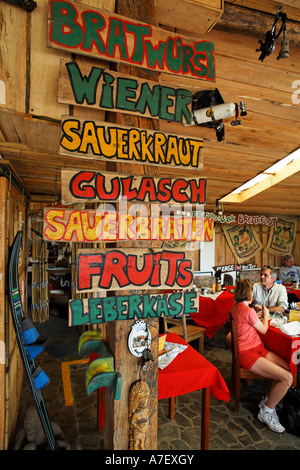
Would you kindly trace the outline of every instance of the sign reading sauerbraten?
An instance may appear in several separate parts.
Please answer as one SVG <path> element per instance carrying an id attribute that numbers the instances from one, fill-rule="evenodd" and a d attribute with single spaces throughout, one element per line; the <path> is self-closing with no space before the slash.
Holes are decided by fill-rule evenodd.
<path id="1" fill-rule="evenodd" d="M 71 2 L 51 0 L 49 4 L 49 23 L 48 46 L 75 53 L 113 61 L 122 62 L 134 66 L 152 70 L 211 81 L 215 81 L 214 43 L 205 41 L 199 41 L 193 42 L 192 40 L 150 25 L 99 9 Z"/>

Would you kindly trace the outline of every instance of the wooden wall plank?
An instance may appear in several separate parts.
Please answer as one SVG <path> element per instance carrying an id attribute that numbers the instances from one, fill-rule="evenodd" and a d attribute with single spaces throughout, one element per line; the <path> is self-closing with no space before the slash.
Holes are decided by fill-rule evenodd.
<path id="1" fill-rule="evenodd" d="M 20 112 L 26 112 L 26 93 L 27 61 L 27 14 L 25 10 L 1 1 L 0 8 L 1 25 L 0 34 L 1 50 L 0 73 L 0 78 L 5 84 L 5 99 L 2 99 L 0 104 Z"/>

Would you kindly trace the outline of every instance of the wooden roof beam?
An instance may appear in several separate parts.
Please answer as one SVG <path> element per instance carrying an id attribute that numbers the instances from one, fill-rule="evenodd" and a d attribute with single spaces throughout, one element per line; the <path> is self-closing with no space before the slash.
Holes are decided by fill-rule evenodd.
<path id="1" fill-rule="evenodd" d="M 245 190 L 240 193 L 231 193 L 221 198 L 220 201 L 224 203 L 241 203 L 262 192 L 274 186 L 285 179 L 295 174 L 300 171 L 300 157 L 290 163 L 280 170 L 273 175 L 268 175 L 265 179 L 251 187 Z"/>
<path id="2" fill-rule="evenodd" d="M 263 40 L 265 33 L 271 29 L 275 20 L 276 10 L 274 10 L 274 15 L 270 14 L 229 3 L 225 1 L 224 12 L 214 27 L 214 29 L 227 31 L 235 33 L 251 35 L 255 37 L 259 40 Z M 288 18 L 286 25 L 287 35 L 291 46 L 300 46 L 300 23 Z M 279 37 L 278 41 L 281 41 L 282 36 Z"/>

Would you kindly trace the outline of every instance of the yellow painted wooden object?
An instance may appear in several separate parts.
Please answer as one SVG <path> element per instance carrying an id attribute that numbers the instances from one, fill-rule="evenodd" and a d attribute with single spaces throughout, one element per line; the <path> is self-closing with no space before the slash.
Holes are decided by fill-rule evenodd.
<path id="1" fill-rule="evenodd" d="M 116 400 L 120 399 L 122 387 L 122 377 L 120 372 L 115 372 L 114 365 L 114 358 L 109 348 L 107 341 L 100 339 L 102 338 L 102 334 L 100 330 L 91 330 L 93 331 L 88 331 L 82 334 L 79 340 L 79 345 L 78 349 L 80 354 L 87 354 L 96 353 L 100 356 L 91 361 L 86 372 L 85 382 L 88 395 L 98 388 L 105 387 L 111 387 Z"/>
<path id="2" fill-rule="evenodd" d="M 74 403 L 72 391 L 70 373 L 70 366 L 72 365 L 83 364 L 87 364 L 89 361 L 88 357 L 87 359 L 82 359 L 73 361 L 61 362 L 62 381 L 64 393 L 65 402 L 65 406 L 73 406 Z"/>

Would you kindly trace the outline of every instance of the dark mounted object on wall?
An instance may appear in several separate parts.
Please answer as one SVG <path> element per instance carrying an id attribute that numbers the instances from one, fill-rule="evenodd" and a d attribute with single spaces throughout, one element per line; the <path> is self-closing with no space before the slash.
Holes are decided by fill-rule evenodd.
<path id="1" fill-rule="evenodd" d="M 13 4 L 17 6 L 21 6 L 24 9 L 29 12 L 31 12 L 37 7 L 37 3 L 35 1 L 31 0 L 3 0 L 7 3 Z"/>
<path id="2" fill-rule="evenodd" d="M 272 54 L 275 48 L 275 41 L 280 35 L 283 31 L 283 39 L 281 43 L 281 49 L 278 55 L 277 60 L 289 57 L 289 43 L 287 38 L 286 27 L 287 15 L 283 11 L 282 6 L 277 8 L 276 15 L 273 25 L 271 30 L 266 32 L 264 42 L 261 40 L 257 41 L 260 43 L 260 48 L 255 50 L 258 52 L 261 52 L 259 60 L 263 61 L 266 57 Z M 276 28 L 278 21 L 281 21 L 281 26 L 277 34 L 276 32 Z"/>
<path id="3" fill-rule="evenodd" d="M 192 115 L 193 121 L 192 125 L 202 126 L 215 129 L 217 138 L 216 140 L 220 142 L 224 140 L 225 130 L 223 120 L 235 116 L 235 120 L 231 123 L 233 126 L 242 124 L 242 121 L 238 119 L 239 113 L 239 107 L 241 110 L 241 116 L 245 116 L 248 114 L 245 110 L 245 103 L 241 101 L 240 106 L 236 103 L 225 103 L 218 89 L 217 88 L 213 90 L 203 90 L 193 95 L 192 104 Z"/>

